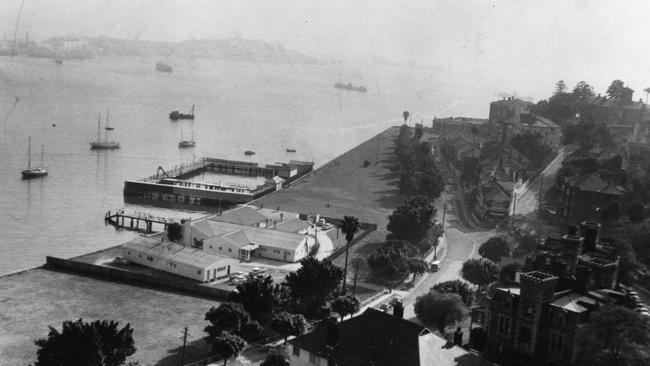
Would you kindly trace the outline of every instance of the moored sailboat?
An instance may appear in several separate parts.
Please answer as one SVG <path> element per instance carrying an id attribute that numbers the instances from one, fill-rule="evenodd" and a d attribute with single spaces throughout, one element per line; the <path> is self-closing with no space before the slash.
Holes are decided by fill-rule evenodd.
<path id="1" fill-rule="evenodd" d="M 193 129 L 192 131 L 192 138 L 189 140 L 183 140 L 183 133 L 181 130 L 181 140 L 178 145 L 179 148 L 185 148 L 194 147 L 195 145 Z"/>
<path id="2" fill-rule="evenodd" d="M 98 118 L 97 137 L 97 141 L 90 141 L 91 149 L 115 149 L 120 148 L 120 143 L 115 141 L 110 141 L 108 138 L 108 134 L 105 130 L 104 139 L 102 140 L 100 136 L 101 122 L 101 114 L 99 114 Z"/>
<path id="3" fill-rule="evenodd" d="M 21 172 L 23 179 L 29 179 L 47 176 L 49 171 L 43 167 L 44 149 L 43 145 L 41 145 L 41 166 L 33 168 L 31 166 L 31 136 L 29 136 L 28 141 L 28 168 Z"/>

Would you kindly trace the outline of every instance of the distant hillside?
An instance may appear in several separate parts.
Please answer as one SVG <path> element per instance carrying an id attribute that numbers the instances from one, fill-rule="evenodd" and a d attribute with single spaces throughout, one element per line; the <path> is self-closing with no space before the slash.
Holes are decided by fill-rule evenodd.
<path id="1" fill-rule="evenodd" d="M 89 53 L 94 56 L 104 56 L 108 55 L 121 56 L 155 56 L 201 58 L 210 58 L 237 61 L 244 61 L 278 63 L 319 64 L 319 60 L 296 51 L 289 50 L 280 45 L 273 45 L 260 41 L 235 38 L 220 40 L 188 40 L 180 42 L 162 42 L 118 39 L 106 37 L 94 37 L 75 39 L 56 37 L 43 42 L 47 47 L 53 50 L 68 50 L 71 46 Z"/>

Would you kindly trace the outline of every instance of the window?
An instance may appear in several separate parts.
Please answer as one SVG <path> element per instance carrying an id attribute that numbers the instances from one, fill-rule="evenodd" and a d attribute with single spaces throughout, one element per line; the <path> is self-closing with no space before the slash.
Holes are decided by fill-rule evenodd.
<path id="1" fill-rule="evenodd" d="M 151 256 L 147 256 L 147 258 L 146 259 L 153 262 L 153 257 Z"/>
<path id="2" fill-rule="evenodd" d="M 532 332 L 530 328 L 523 326 L 522 325 L 519 329 L 519 343 L 530 345 L 532 341 Z"/>
<path id="3" fill-rule="evenodd" d="M 129 251 L 127 251 L 127 254 L 130 255 L 132 253 Z"/>
<path id="4" fill-rule="evenodd" d="M 510 331 L 511 318 L 507 317 L 500 315 L 499 318 L 499 325 L 498 327 L 499 333 L 508 334 Z"/>
<path id="5" fill-rule="evenodd" d="M 300 348 L 295 345 L 293 345 L 293 355 L 298 356 L 300 356 Z"/>
<path id="6" fill-rule="evenodd" d="M 202 271 L 200 270 L 198 270 L 197 273 L 198 274 L 200 275 Z"/>
<path id="7" fill-rule="evenodd" d="M 230 248 L 228 248 L 228 252 L 232 252 L 232 249 Z"/>
<path id="8" fill-rule="evenodd" d="M 564 337 L 563 335 L 558 333 L 553 332 L 551 333 L 550 342 L 550 350 L 554 352 L 561 352 L 563 349 L 564 341 Z"/>
<path id="9" fill-rule="evenodd" d="M 311 363 L 315 363 L 316 361 L 316 355 L 314 353 L 310 352 L 309 355 L 309 362 Z"/>
<path id="10" fill-rule="evenodd" d="M 217 249 L 220 251 L 222 251 L 222 247 L 221 246 Z"/>

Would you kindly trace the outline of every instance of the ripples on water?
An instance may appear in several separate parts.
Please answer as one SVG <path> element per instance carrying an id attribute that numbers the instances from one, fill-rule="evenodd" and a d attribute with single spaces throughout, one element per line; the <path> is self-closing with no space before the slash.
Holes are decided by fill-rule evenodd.
<path id="1" fill-rule="evenodd" d="M 43 264 L 45 255 L 69 257 L 115 245 L 137 235 L 127 231 L 118 231 L 104 225 L 103 218 L 106 210 L 124 207 L 122 188 L 124 179 L 137 179 L 153 174 L 159 165 L 166 168 L 191 159 L 196 155 L 270 163 L 292 159 L 314 160 L 319 166 L 391 125 L 398 124 L 402 109 L 422 110 L 447 101 L 421 91 L 436 89 L 417 74 L 398 68 L 369 69 L 337 65 L 309 65 L 234 63 L 210 60 L 174 60 L 172 75 L 154 71 L 155 58 L 122 58 L 66 61 L 60 66 L 48 59 L 0 58 L 0 144 L 0 251 L 0 274 Z M 96 138 L 97 113 L 104 115 L 110 107 L 111 138 L 121 142 L 121 149 L 112 151 L 92 151 L 88 143 Z M 47 178 L 22 182 L 19 171 L 26 168 L 27 135 L 32 135 L 32 159 L 39 164 L 41 143 L 45 145 L 45 165 L 50 172 Z M 127 205 L 127 209 L 179 217 L 199 216 L 205 213 Z M 187 112 L 196 103 L 196 120 L 171 122 L 167 117 L 171 109 Z M 367 85 L 368 93 L 343 92 L 332 87 L 338 81 Z M 196 149 L 178 149 L 181 131 L 188 137 L 193 125 Z M 257 154 L 249 158 L 242 153 L 253 149 Z M 297 153 L 286 153 L 286 147 L 296 148 Z M 20 100 L 12 110 L 16 97 Z"/>

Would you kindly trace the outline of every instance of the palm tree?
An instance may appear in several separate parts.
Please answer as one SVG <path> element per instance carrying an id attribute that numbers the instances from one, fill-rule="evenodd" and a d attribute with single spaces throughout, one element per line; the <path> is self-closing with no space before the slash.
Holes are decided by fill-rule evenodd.
<path id="1" fill-rule="evenodd" d="M 646 94 L 646 105 L 648 102 L 648 96 L 650 93 L 650 87 L 646 88 L 645 87 L 644 91 Z"/>
<path id="2" fill-rule="evenodd" d="M 408 111 L 404 111 L 402 115 L 405 122 L 404 123 L 406 124 L 410 114 Z"/>
<path id="3" fill-rule="evenodd" d="M 343 282 L 343 290 L 347 289 L 346 288 L 347 270 L 348 264 L 348 258 L 350 242 L 353 240 L 355 234 L 359 231 L 360 227 L 359 221 L 356 217 L 350 216 L 345 216 L 340 226 L 341 231 L 345 236 L 346 242 L 345 262 Z"/>

